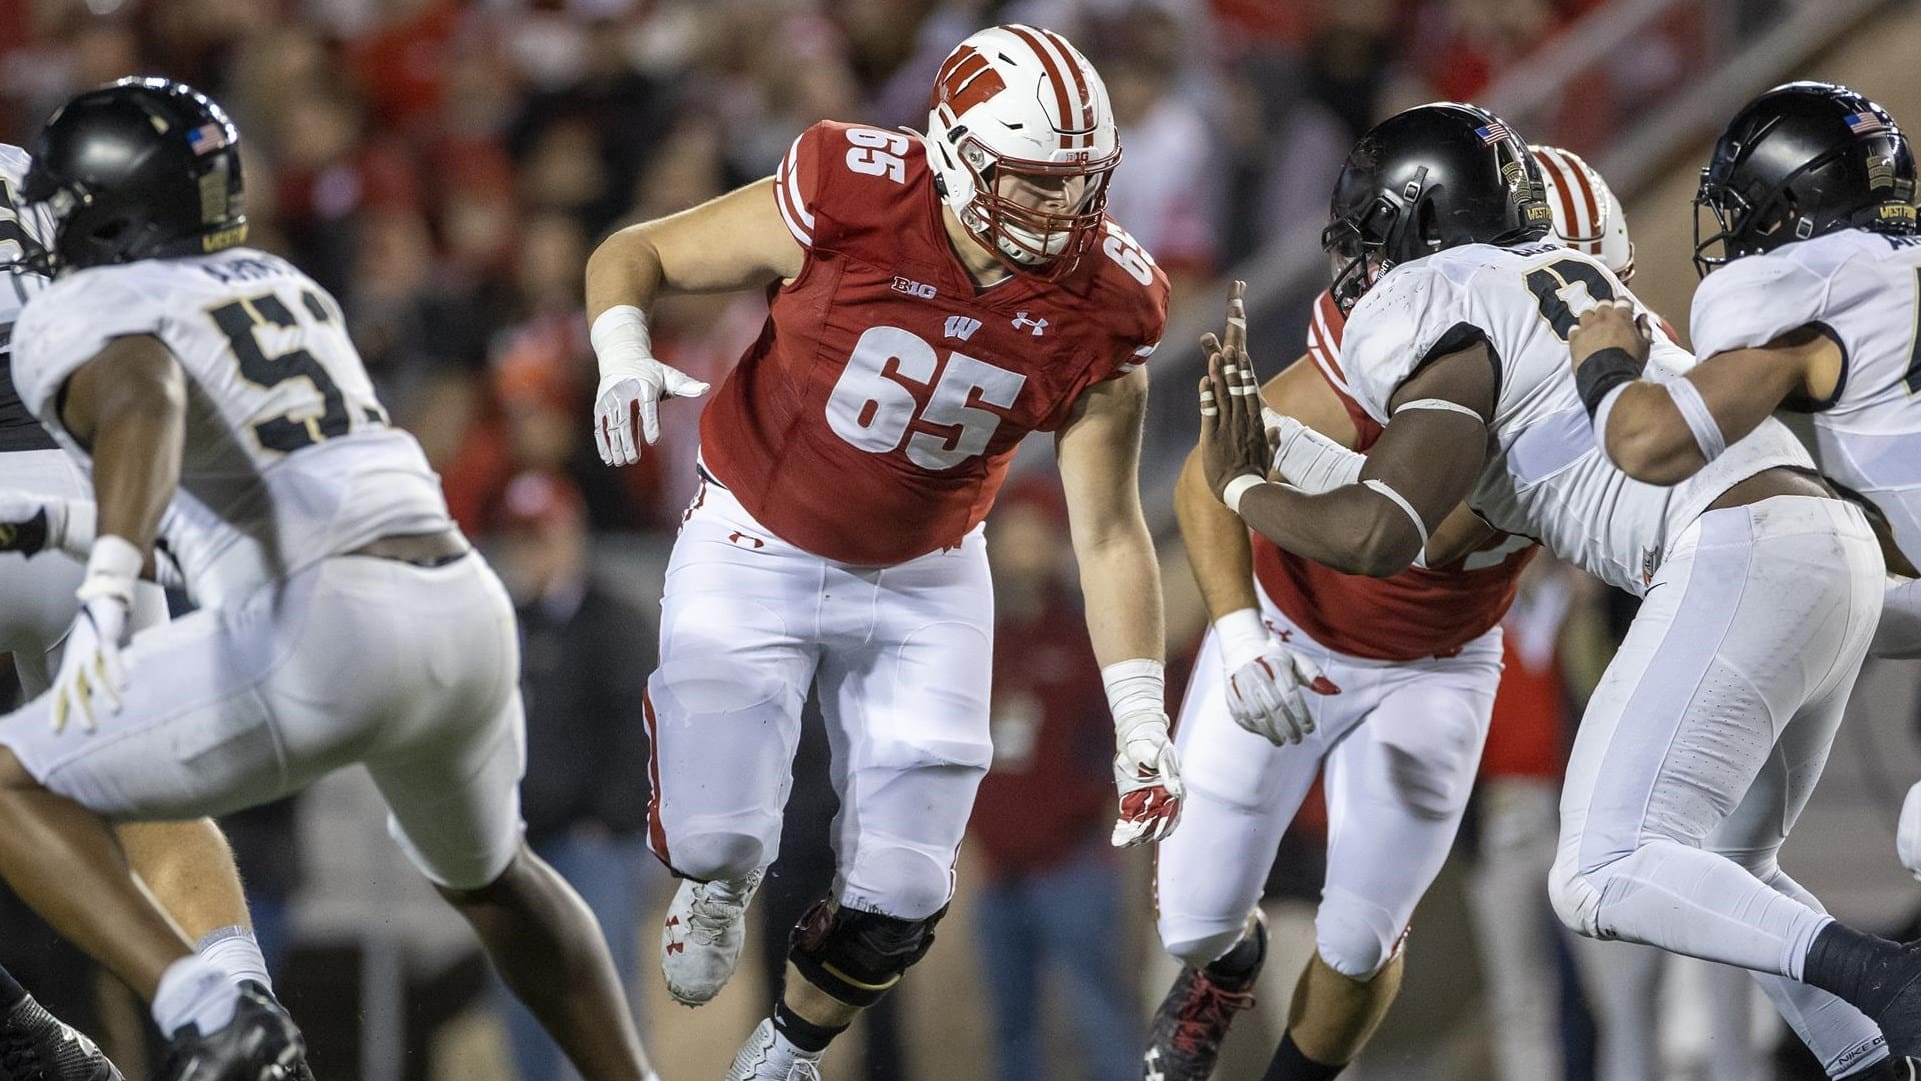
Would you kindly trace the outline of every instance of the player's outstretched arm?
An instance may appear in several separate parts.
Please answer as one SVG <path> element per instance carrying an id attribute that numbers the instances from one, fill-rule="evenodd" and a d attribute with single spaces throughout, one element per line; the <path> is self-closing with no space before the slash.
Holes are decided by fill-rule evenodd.
<path id="1" fill-rule="evenodd" d="M 135 582 L 149 562 L 159 523 L 178 487 L 183 446 L 186 391 L 184 375 L 169 349 L 156 337 L 137 335 L 115 338 L 67 379 L 60 416 L 63 427 L 91 455 L 97 525 L 79 595 L 82 605 L 69 636 L 54 690 L 53 721 L 57 730 L 74 717 L 90 729 L 101 703 L 117 712 L 125 679 L 119 652 L 128 637 Z"/>
<path id="2" fill-rule="evenodd" d="M 1671 485 L 1691 477 L 1730 445 L 1747 436 L 1794 392 L 1807 390 L 1811 374 L 1824 369 L 1839 372 L 1840 347 L 1815 328 L 1802 328 L 1762 347 L 1727 351 L 1707 358 L 1681 378 L 1660 383 L 1640 378 L 1652 339 L 1645 315 L 1637 318 L 1627 302 L 1604 302 L 1584 314 L 1569 338 L 1577 382 L 1607 456 L 1623 473 L 1647 483 Z"/>
<path id="3" fill-rule="evenodd" d="M 1290 551 L 1345 572 L 1385 577 L 1406 569 L 1419 556 L 1431 533 L 1468 494 L 1484 460 L 1486 419 L 1493 408 L 1493 366 L 1483 343 L 1429 362 L 1397 390 L 1390 404 L 1390 421 L 1370 451 L 1357 483 L 1315 494 L 1265 480 L 1265 448 L 1254 375 L 1243 355 L 1214 343 L 1209 352 L 1209 376 L 1201 383 L 1202 451 L 1210 489 L 1249 526 Z"/>
<path id="4" fill-rule="evenodd" d="M 595 399 L 595 442 L 603 461 L 613 466 L 637 463 L 641 447 L 658 441 L 658 402 L 664 397 L 697 397 L 708 387 L 654 358 L 647 322 L 654 303 L 663 292 L 706 293 L 742 290 L 800 274 L 806 253 L 779 215 L 771 177 L 674 215 L 624 228 L 603 240 L 587 261 L 585 291 L 593 345 L 601 376 Z"/>
<path id="5" fill-rule="evenodd" d="M 1056 439 L 1056 454 L 1068 504 L 1072 542 L 1078 563 L 1089 632 L 1116 726 L 1115 776 L 1120 792 L 1120 814 L 1111 838 L 1116 846 L 1155 842 L 1171 833 L 1178 821 L 1183 790 L 1165 706 L 1163 601 L 1154 546 L 1140 505 L 1138 467 L 1147 393 L 1147 372 L 1140 369 L 1086 389 Z"/>

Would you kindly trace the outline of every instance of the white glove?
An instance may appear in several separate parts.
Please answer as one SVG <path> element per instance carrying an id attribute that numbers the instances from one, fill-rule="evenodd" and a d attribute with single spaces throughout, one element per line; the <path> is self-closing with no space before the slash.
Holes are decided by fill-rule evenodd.
<path id="1" fill-rule="evenodd" d="M 1113 763 L 1120 799 L 1120 813 L 1109 839 L 1116 848 L 1158 842 L 1170 835 L 1178 824 L 1184 793 L 1177 757 L 1165 713 L 1136 714 L 1117 723 L 1118 752 Z"/>
<path id="2" fill-rule="evenodd" d="M 56 733 L 63 731 L 69 721 L 77 716 L 83 729 L 92 733 L 99 721 L 96 697 L 104 699 L 114 714 L 122 708 L 126 675 L 120 652 L 129 637 L 128 625 L 135 581 L 145 560 L 138 548 L 121 537 L 109 535 L 97 539 L 88 560 L 86 577 L 76 594 L 83 604 L 64 643 L 62 660 L 53 684 L 52 727 Z"/>
<path id="3" fill-rule="evenodd" d="M 1900 814 L 1897 832 L 1897 853 L 1900 861 L 1917 879 L 1921 879 L 1921 782 L 1917 782 L 1907 793 Z"/>
<path id="4" fill-rule="evenodd" d="M 1160 841 L 1170 835 L 1178 823 L 1184 790 L 1164 708 L 1165 692 L 1164 666 L 1159 660 L 1137 659 L 1106 666 L 1101 672 L 1116 726 L 1117 751 L 1113 767 L 1120 798 L 1120 814 L 1110 837 L 1116 848 Z"/>
<path id="5" fill-rule="evenodd" d="M 1229 613 L 1215 623 L 1222 655 L 1230 716 L 1238 726 L 1277 745 L 1297 744 L 1316 729 L 1314 720 L 1303 693 L 1303 687 L 1323 695 L 1340 693 L 1340 688 L 1331 682 L 1311 660 L 1287 648 L 1267 627 L 1256 610 L 1248 608 Z"/>
<path id="6" fill-rule="evenodd" d="M 595 396 L 595 443 L 600 456 L 607 465 L 630 465 L 639 462 L 642 439 L 647 446 L 659 440 L 658 403 L 663 397 L 696 397 L 707 392 L 710 386 L 654 359 L 643 312 L 631 305 L 620 305 L 603 312 L 594 322 L 590 335 L 602 375 Z"/>

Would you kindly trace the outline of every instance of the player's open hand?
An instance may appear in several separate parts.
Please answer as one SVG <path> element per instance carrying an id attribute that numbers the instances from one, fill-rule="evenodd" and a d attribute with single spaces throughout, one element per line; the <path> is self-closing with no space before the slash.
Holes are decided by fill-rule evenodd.
<path id="1" fill-rule="evenodd" d="M 1600 351 L 1612 348 L 1620 348 L 1644 365 L 1649 354 L 1653 335 L 1646 314 L 1637 315 L 1632 304 L 1623 300 L 1609 300 L 1601 302 L 1583 314 L 1569 336 L 1569 346 L 1574 368 L 1578 370 L 1587 359 Z"/>
<path id="2" fill-rule="evenodd" d="M 1160 841 L 1170 835 L 1178 823 L 1184 790 L 1166 715 L 1159 713 L 1138 713 L 1117 721 L 1117 754 L 1113 763 L 1120 799 L 1120 813 L 1110 840 L 1116 848 Z"/>
<path id="3" fill-rule="evenodd" d="M 1308 691 L 1321 695 L 1340 694 L 1340 690 L 1313 662 L 1271 637 L 1261 651 L 1227 671 L 1229 713 L 1236 724 L 1276 745 L 1297 744 L 1315 731 L 1315 719 L 1305 696 Z"/>
<path id="4" fill-rule="evenodd" d="M 1260 384 L 1246 352 L 1246 320 L 1243 298 L 1245 283 L 1237 281 L 1231 286 L 1224 339 L 1208 333 L 1202 340 L 1209 371 L 1200 383 L 1201 445 L 1203 467 L 1212 491 L 1219 497 L 1230 481 L 1245 474 L 1266 478 L 1272 454 L 1260 397 Z"/>
<path id="5" fill-rule="evenodd" d="M 120 712 L 126 678 L 120 650 L 129 636 L 130 593 L 102 593 L 83 597 L 84 602 L 65 641 L 61 664 L 53 686 L 52 725 L 56 733 L 63 731 L 70 722 L 77 720 L 83 731 L 94 732 L 102 711 Z"/>

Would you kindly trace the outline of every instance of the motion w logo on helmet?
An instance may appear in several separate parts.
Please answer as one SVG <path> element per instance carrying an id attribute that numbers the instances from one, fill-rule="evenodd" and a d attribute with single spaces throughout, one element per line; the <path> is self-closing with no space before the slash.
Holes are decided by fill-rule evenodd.
<path id="1" fill-rule="evenodd" d="M 1003 78 L 975 48 L 964 45 L 956 50 L 944 63 L 937 77 L 940 101 L 949 105 L 956 116 L 989 99 L 1006 88 Z"/>

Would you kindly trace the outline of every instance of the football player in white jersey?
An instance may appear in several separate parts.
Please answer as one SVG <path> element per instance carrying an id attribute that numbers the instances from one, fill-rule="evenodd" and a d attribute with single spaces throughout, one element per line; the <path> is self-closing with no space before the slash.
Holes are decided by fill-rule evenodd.
<path id="1" fill-rule="evenodd" d="M 1645 597 L 1633 626 L 1591 701 L 1576 740 L 1561 807 L 1562 835 L 1549 893 L 1564 922 L 1585 935 L 1627 939 L 1750 969 L 1833 1077 L 1900 1078 L 1910 1066 L 1889 1057 L 1921 1049 L 1921 956 L 1841 950 L 1850 935 L 1780 869 L 1775 855 L 1816 780 L 1881 611 L 1883 563 L 1867 518 L 1820 483 L 1805 452 L 1779 422 L 1768 420 L 1695 475 L 1670 488 L 1636 482 L 1611 463 L 1593 435 L 1598 394 L 1568 368 L 1566 340 L 1582 308 L 1617 299 L 1647 312 L 1606 267 L 1585 254 L 1541 242 L 1549 215 L 1526 147 L 1500 119 L 1472 106 L 1437 103 L 1392 116 L 1365 135 L 1343 168 L 1324 242 L 1336 261 L 1335 299 L 1353 306 L 1340 358 L 1357 402 L 1385 428 L 1357 482 L 1317 495 L 1265 480 L 1267 444 L 1242 358 L 1214 355 L 1202 394 L 1204 459 L 1213 490 L 1253 528 L 1290 550 L 1355 573 L 1391 574 L 1409 565 L 1441 519 L 1464 498 L 1496 529 L 1529 536 L 1610 583 Z M 1693 366 L 1693 357 L 1656 333 L 1647 368 L 1670 382 Z"/>
<path id="2" fill-rule="evenodd" d="M 0 873 L 49 922 L 147 998 L 170 1046 L 164 1081 L 279 1081 L 300 1061 L 302 1041 L 270 1000 L 225 981 L 135 880 L 109 822 L 180 819 L 240 809 L 293 792 L 335 768 L 364 763 L 390 805 L 392 836 L 478 933 L 503 975 L 589 1079 L 640 1081 L 651 1074 L 598 926 L 577 896 L 521 843 L 517 790 L 524 744 L 513 611 L 498 581 L 449 520 L 436 478 L 410 435 L 388 426 L 332 297 L 285 261 L 246 247 L 237 133 L 220 108 L 190 88 L 163 80 L 126 80 L 73 98 L 39 133 L 21 196 L 49 220 L 48 285 L 30 298 L 15 324 L 13 374 L 22 401 L 91 476 L 97 515 L 76 615 L 52 689 L 0 721 Z M 200 611 L 129 640 L 129 610 L 137 579 L 160 563 L 176 566 Z"/>
<path id="3" fill-rule="evenodd" d="M 1882 107 L 1843 86 L 1801 81 L 1776 87 L 1753 100 L 1729 122 L 1703 175 L 1697 199 L 1696 268 L 1703 276 L 1692 310 L 1692 336 L 1703 361 L 1688 380 L 1698 390 L 1673 399 L 1631 377 L 1642 334 L 1624 312 L 1597 308 L 1573 337 L 1575 362 L 1619 383 L 1607 435 L 1609 451 L 1630 475 L 1659 484 L 1689 475 L 1777 409 L 1810 413 L 1813 456 L 1824 474 L 1878 509 L 1908 569 L 1921 562 L 1921 322 L 1921 235 L 1917 235 L 1915 159 L 1905 135 Z M 1921 581 L 1893 578 L 1872 653 L 1887 656 L 1921 656 Z M 1897 849 L 1904 865 L 1921 874 L 1921 784 L 1915 785 L 1903 806 Z M 1711 236 L 1699 236 L 1703 209 L 1717 225 Z"/>
<path id="4" fill-rule="evenodd" d="M 0 652 L 10 653 L 28 699 L 48 689 L 62 644 L 79 606 L 74 594 L 84 575 L 80 562 L 64 557 L 28 561 L 45 542 L 47 518 L 37 510 L 48 499 L 68 500 L 86 521 L 91 521 L 91 495 L 85 473 L 64 453 L 19 400 L 11 374 L 10 342 L 15 320 L 28 295 L 48 283 L 24 264 L 44 256 L 50 226 L 44 215 L 24 209 L 18 197 L 30 161 L 25 150 L 0 143 L 0 509 L 0 514 L 26 507 L 17 526 L 0 525 Z M 173 823 L 127 823 L 116 829 L 131 865 L 203 956 L 226 972 L 235 985 L 251 982 L 271 997 L 271 980 L 252 931 L 243 893 L 226 840 L 210 819 Z M 19 1049 L 9 1069 L 43 1071 L 50 1081 L 108 1081 L 120 1076 L 90 1040 L 57 1021 L 0 969 L 0 1039 Z M 128 625 L 135 631 L 166 622 L 166 601 L 160 586 L 145 581 L 135 587 Z"/>
<path id="5" fill-rule="evenodd" d="M 1430 541 L 1421 567 L 1385 580 L 1342 575 L 1260 542 L 1208 490 L 1197 449 L 1183 471 L 1176 503 L 1191 565 L 1215 618 L 1183 701 L 1176 737 L 1190 781 L 1184 828 L 1160 843 L 1156 863 L 1157 926 L 1164 949 L 1185 963 L 1154 1016 L 1142 1072 L 1169 1081 L 1206 1081 L 1236 1012 L 1251 1005 L 1267 942 L 1257 904 L 1278 841 L 1308 790 L 1326 772 L 1330 841 L 1313 955 L 1294 983 L 1285 1032 L 1266 1081 L 1326 1081 L 1359 1055 L 1399 992 L 1409 919 L 1451 850 L 1476 777 L 1501 669 L 1501 621 L 1536 546 L 1526 538 L 1496 536 L 1463 508 Z M 1291 483 L 1313 492 L 1355 482 L 1381 429 L 1353 402 L 1337 360 L 1345 320 L 1330 294 L 1317 298 L 1304 354 L 1261 390 L 1280 434 L 1273 468 Z M 1603 180 L 1579 157 L 1559 148 L 1534 146 L 1558 242 L 1598 257 L 1624 280 L 1632 274 L 1633 250 L 1623 213 Z M 1233 296 L 1223 338 L 1238 353 L 1245 335 L 1246 314 Z"/>

